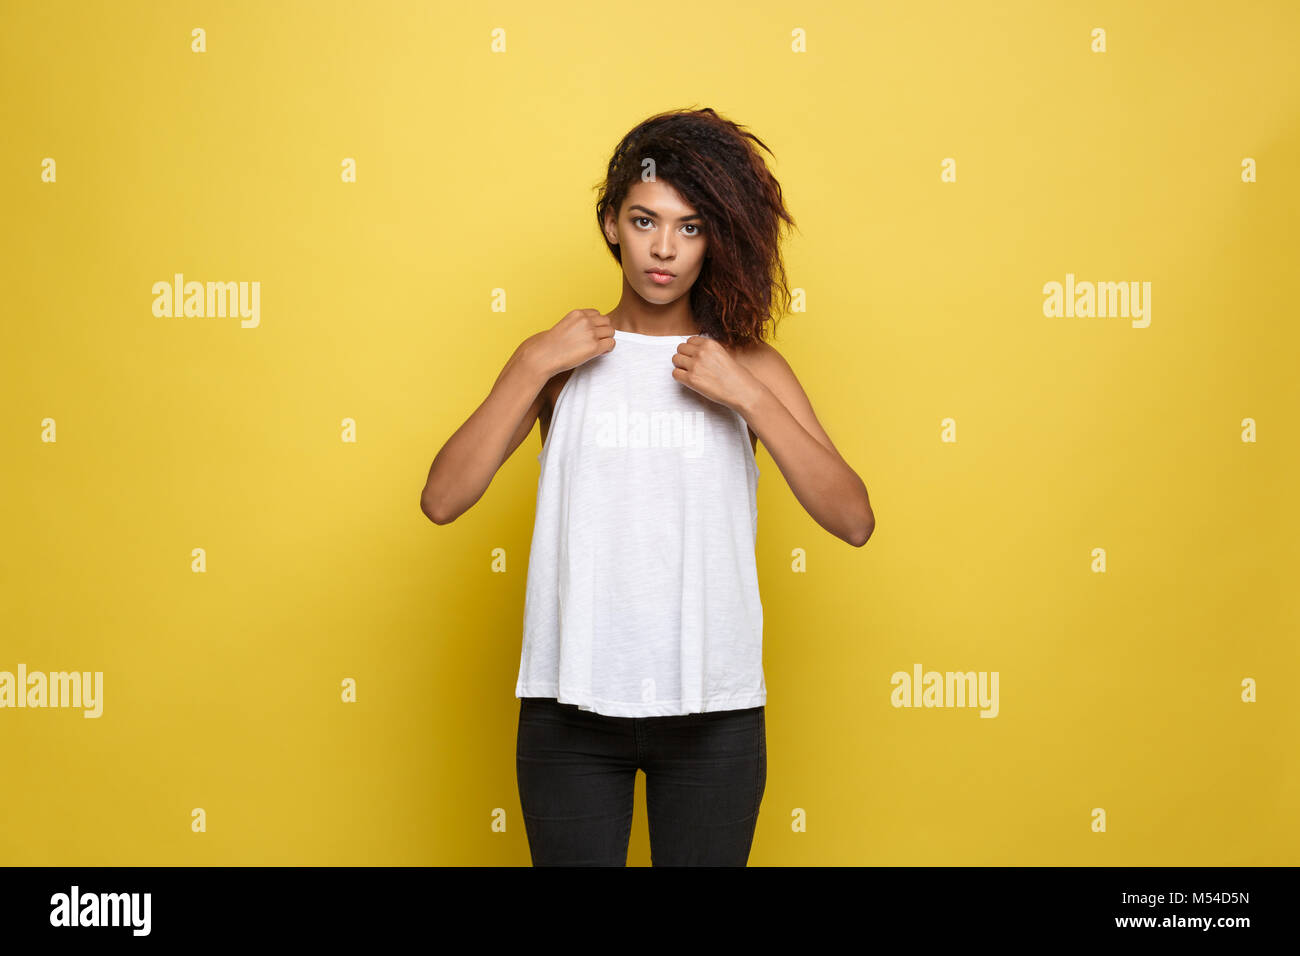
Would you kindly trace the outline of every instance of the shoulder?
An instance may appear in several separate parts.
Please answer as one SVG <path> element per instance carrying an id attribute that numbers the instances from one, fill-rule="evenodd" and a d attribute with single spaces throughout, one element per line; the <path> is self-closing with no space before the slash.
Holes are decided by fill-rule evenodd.
<path id="1" fill-rule="evenodd" d="M 736 352 L 739 361 L 766 387 L 805 430 L 817 441 L 837 455 L 838 451 L 818 419 L 808 396 L 788 362 L 775 347 L 766 342 L 757 342 Z"/>
<path id="2" fill-rule="evenodd" d="M 772 344 L 761 340 L 732 350 L 733 355 L 739 363 L 764 384 L 775 391 L 783 391 L 792 383 L 797 385 L 797 380 L 791 367 L 784 357 Z"/>

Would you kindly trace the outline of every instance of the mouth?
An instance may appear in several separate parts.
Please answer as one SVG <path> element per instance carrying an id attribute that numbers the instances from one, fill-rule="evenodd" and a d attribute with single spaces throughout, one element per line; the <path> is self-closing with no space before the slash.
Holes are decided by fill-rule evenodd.
<path id="1" fill-rule="evenodd" d="M 647 274 L 668 277 L 675 277 L 675 274 L 667 270 L 659 269 L 655 269 L 651 270 L 646 270 Z"/>

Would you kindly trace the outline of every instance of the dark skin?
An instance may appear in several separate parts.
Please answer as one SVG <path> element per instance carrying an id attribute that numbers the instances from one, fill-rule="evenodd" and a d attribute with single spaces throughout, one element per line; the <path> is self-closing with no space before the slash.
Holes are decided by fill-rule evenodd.
<path id="1" fill-rule="evenodd" d="M 608 319 L 615 329 L 652 335 L 688 335 L 692 337 L 680 344 L 666 373 L 705 397 L 733 409 L 746 421 L 754 454 L 760 437 L 801 505 L 824 529 L 855 546 L 863 546 L 874 531 L 875 519 L 865 484 L 841 456 L 815 415 L 809 400 L 787 361 L 768 343 L 760 341 L 734 348 L 698 334 L 687 294 L 706 261 L 710 239 L 703 218 L 669 183 L 654 181 L 636 183 L 622 202 L 617 219 L 610 211 L 603 224 L 606 238 L 621 248 L 623 291 L 618 305 L 609 311 Z M 542 390 L 538 415 L 543 446 L 555 403 L 571 369 L 552 377 Z M 654 281 L 647 271 L 661 269 L 673 274 L 671 281 Z"/>

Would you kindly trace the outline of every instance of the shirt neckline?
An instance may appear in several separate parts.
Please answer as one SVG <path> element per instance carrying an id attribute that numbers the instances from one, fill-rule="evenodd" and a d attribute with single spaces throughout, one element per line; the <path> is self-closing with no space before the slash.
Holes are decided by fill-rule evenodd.
<path id="1" fill-rule="evenodd" d="M 614 329 L 615 340 L 624 339 L 632 341 L 660 342 L 675 341 L 684 342 L 698 334 L 702 335 L 705 333 L 693 333 L 689 335 L 674 335 L 660 336 L 637 333 Z"/>

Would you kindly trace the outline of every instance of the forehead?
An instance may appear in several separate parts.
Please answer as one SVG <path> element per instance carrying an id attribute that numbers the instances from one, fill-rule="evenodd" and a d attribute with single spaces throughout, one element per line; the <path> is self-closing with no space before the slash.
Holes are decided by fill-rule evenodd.
<path id="1" fill-rule="evenodd" d="M 660 181 L 647 182 L 638 180 L 630 189 L 624 201 L 624 208 L 635 204 L 654 210 L 657 214 L 666 218 L 675 218 L 695 214 L 696 209 L 686 202 L 676 189 L 666 182 Z"/>

